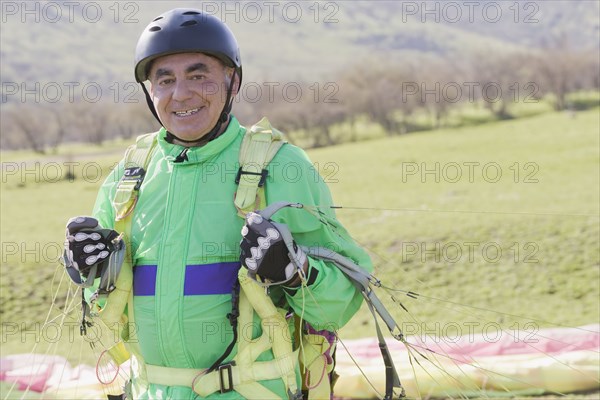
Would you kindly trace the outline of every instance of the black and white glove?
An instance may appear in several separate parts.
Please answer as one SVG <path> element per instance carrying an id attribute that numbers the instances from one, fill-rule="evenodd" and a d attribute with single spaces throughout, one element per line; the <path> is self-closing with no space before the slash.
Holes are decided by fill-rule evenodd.
<path id="1" fill-rule="evenodd" d="M 257 275 L 275 284 L 285 284 L 291 282 L 297 276 L 298 270 L 306 263 L 307 256 L 289 236 L 291 252 L 285 242 L 284 235 L 270 219 L 266 219 L 257 213 L 251 212 L 246 215 L 246 222 L 242 230 L 242 240 L 240 244 L 241 252 L 240 261 L 243 266 L 248 269 L 250 276 L 255 280 Z M 295 259 L 296 263 L 292 262 L 291 257 Z"/>
<path id="2" fill-rule="evenodd" d="M 115 250 L 115 246 L 113 242 L 119 235 L 116 231 L 108 229 L 103 229 L 95 218 L 86 216 L 80 216 L 69 219 L 66 228 L 66 237 L 64 247 L 64 260 L 66 269 L 77 284 L 75 270 L 83 277 L 87 278 L 93 266 L 101 263 L 108 259 L 111 253 Z"/>

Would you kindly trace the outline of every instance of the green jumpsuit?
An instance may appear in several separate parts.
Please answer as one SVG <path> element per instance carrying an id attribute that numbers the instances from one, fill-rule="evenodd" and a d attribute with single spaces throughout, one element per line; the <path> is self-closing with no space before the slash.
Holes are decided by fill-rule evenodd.
<path id="1" fill-rule="evenodd" d="M 239 246 L 243 221 L 237 214 L 233 201 L 237 186 L 235 180 L 239 165 L 238 158 L 241 142 L 246 130 L 233 116 L 226 131 L 216 139 L 203 146 L 189 148 L 186 162 L 173 162 L 184 148 L 167 142 L 164 128 L 158 133 L 158 144 L 146 172 L 132 220 L 131 239 L 134 270 L 133 304 L 140 349 L 145 363 L 166 367 L 203 369 L 209 367 L 222 355 L 232 339 L 232 328 L 226 316 L 231 310 L 232 289 L 239 269 Z M 309 276 L 313 269 L 317 270 L 316 279 L 309 287 L 313 296 L 302 296 L 301 292 L 274 287 L 268 293 L 277 304 L 294 311 L 317 329 L 341 328 L 360 308 L 362 296 L 336 266 L 309 257 Z M 285 144 L 268 166 L 269 174 L 265 188 L 266 204 L 278 201 L 296 202 L 309 206 L 316 206 L 330 217 L 336 218 L 329 207 L 332 203 L 329 190 L 304 152 L 291 144 Z M 275 214 L 273 219 L 287 225 L 297 243 L 308 246 L 325 246 L 345 255 L 368 270 L 373 269 L 368 255 L 356 245 L 343 229 L 333 229 L 304 210 L 286 208 Z M 114 228 L 112 200 L 123 171 L 123 160 L 104 182 L 99 192 L 93 213 L 103 227 Z M 189 387 L 134 383 L 134 399 L 200 399 Z M 260 382 L 272 391 L 286 398 L 283 383 L 279 379 Z M 209 398 L 243 398 L 234 391 L 227 393 L 213 393 Z M 258 360 L 268 360 L 273 357 L 269 349 Z M 260 335 L 260 326 L 256 326 L 253 335 Z M 235 357 L 235 348 L 226 361 Z"/>

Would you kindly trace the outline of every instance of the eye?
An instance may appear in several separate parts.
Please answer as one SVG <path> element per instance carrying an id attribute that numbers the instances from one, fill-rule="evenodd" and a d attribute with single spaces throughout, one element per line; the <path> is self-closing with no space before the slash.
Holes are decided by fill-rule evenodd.
<path id="1" fill-rule="evenodd" d="M 206 78 L 206 76 L 202 74 L 195 74 L 191 76 L 191 80 L 202 80 Z"/>
<path id="2" fill-rule="evenodd" d="M 163 86 L 168 85 L 174 82 L 174 79 L 169 77 L 165 77 L 158 80 L 158 85 Z"/>

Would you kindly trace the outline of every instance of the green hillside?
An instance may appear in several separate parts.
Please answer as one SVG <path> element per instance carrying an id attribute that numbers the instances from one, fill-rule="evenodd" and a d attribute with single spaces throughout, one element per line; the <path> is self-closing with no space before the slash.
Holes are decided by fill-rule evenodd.
<path id="1" fill-rule="evenodd" d="M 334 78 L 340 70 L 352 64 L 382 59 L 402 62 L 415 55 L 440 56 L 463 60 L 471 53 L 487 52 L 496 54 L 511 49 L 533 49 L 559 35 L 567 35 L 573 47 L 594 49 L 598 47 L 599 3 L 595 1 L 511 2 L 478 2 L 476 7 L 448 7 L 444 2 L 350 1 L 326 2 L 183 2 L 176 2 L 179 7 L 199 7 L 224 19 L 238 37 L 246 70 L 247 82 L 267 79 L 306 80 Z M 142 29 L 157 15 L 173 7 L 173 3 L 162 1 L 112 2 L 92 2 L 88 5 L 58 1 L 49 5 L 45 2 L 3 2 L 0 30 L 2 82 L 98 82 L 107 83 L 132 81 L 132 63 L 135 44 Z"/>

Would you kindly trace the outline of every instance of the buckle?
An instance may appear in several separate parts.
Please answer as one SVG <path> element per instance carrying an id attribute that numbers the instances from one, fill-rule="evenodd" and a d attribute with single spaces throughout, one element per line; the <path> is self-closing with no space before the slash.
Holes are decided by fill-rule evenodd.
<path id="1" fill-rule="evenodd" d="M 133 190 L 139 190 L 144 179 L 146 171 L 141 167 L 131 167 L 125 169 L 122 179 L 124 181 L 132 181 L 137 182 Z"/>
<path id="2" fill-rule="evenodd" d="M 234 362 L 230 362 L 230 363 L 219 365 L 218 369 L 220 384 L 220 393 L 225 393 L 233 391 L 233 381 L 232 366 L 236 364 Z M 228 379 L 227 387 L 225 387 L 224 376 L 223 371 L 226 370 Z"/>
<path id="3" fill-rule="evenodd" d="M 251 175 L 260 176 L 260 181 L 259 179 L 258 187 L 262 187 L 265 183 L 268 175 L 268 170 L 264 169 L 259 173 L 258 172 L 244 171 L 243 172 L 242 167 L 240 167 L 238 171 L 235 180 L 235 184 L 239 184 L 241 176 L 242 175 Z"/>

